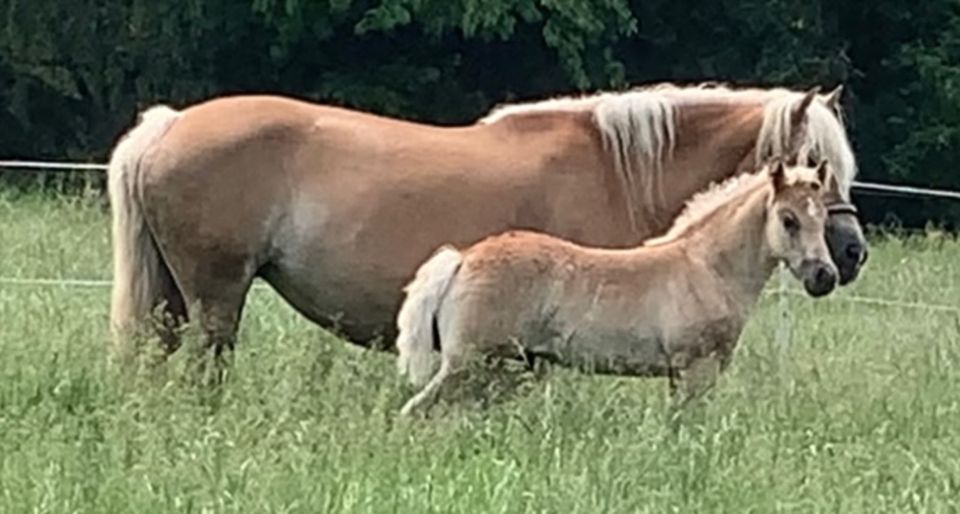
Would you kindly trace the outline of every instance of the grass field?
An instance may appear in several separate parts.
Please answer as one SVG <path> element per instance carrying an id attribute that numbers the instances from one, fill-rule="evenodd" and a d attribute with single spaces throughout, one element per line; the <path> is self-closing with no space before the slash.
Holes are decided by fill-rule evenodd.
<path id="1" fill-rule="evenodd" d="M 188 387 L 177 358 L 154 372 L 130 377 L 106 365 L 108 288 L 0 285 L 0 512 L 351 512 L 467 513 L 734 512 L 960 512 L 960 326 L 954 313 L 852 303 L 853 295 L 960 306 L 960 243 L 932 237 L 905 240 L 884 237 L 875 239 L 871 259 L 860 282 L 821 301 L 789 296 L 791 346 L 783 352 L 776 342 L 777 299 L 767 297 L 750 325 L 731 367 L 708 402 L 695 406 L 677 424 L 669 421 L 665 382 L 585 376 L 556 370 L 540 380 L 524 380 L 518 394 L 487 403 L 480 393 L 434 410 L 434 418 L 405 424 L 394 415 L 411 390 L 397 379 L 392 358 L 350 347 L 303 320 L 266 288 L 255 290 L 246 312 L 232 376 L 221 396 L 211 399 Z M 0 196 L 0 277 L 109 278 L 108 216 L 90 201 Z"/>

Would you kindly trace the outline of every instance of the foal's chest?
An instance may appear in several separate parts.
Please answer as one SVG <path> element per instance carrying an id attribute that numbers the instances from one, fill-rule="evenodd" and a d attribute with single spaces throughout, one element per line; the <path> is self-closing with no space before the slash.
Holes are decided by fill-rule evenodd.
<path id="1" fill-rule="evenodd" d="M 674 367 L 684 367 L 686 363 L 693 359 L 715 353 L 723 359 L 727 358 L 734 350 L 743 328 L 743 321 L 737 316 L 724 316 L 705 320 L 690 321 L 682 326 L 672 327 L 664 331 L 664 345 Z"/>

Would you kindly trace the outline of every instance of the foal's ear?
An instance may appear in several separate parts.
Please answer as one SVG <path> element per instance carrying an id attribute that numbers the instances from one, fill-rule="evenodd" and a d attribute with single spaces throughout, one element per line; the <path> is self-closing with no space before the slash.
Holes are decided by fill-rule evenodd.
<path id="1" fill-rule="evenodd" d="M 804 95 L 802 99 L 795 104 L 791 109 L 791 122 L 794 126 L 798 126 L 804 119 L 804 117 L 808 108 L 820 90 L 820 86 L 814 86 Z"/>
<path id="2" fill-rule="evenodd" d="M 819 164 L 816 169 L 816 176 L 821 186 L 826 186 L 828 185 L 827 181 L 829 172 L 828 165 L 828 161 L 824 158 Z"/>
<path id="3" fill-rule="evenodd" d="M 778 159 L 773 163 L 770 173 L 771 180 L 772 180 L 775 193 L 778 193 L 785 189 L 787 185 L 785 165 L 782 160 Z"/>

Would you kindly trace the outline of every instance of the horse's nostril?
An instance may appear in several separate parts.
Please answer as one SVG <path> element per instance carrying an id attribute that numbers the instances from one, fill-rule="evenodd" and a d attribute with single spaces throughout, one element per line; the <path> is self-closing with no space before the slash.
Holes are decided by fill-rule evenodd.
<path id="1" fill-rule="evenodd" d="M 858 262 L 866 257 L 866 253 L 862 245 L 858 243 L 851 243 L 846 246 L 845 252 L 847 257 Z"/>

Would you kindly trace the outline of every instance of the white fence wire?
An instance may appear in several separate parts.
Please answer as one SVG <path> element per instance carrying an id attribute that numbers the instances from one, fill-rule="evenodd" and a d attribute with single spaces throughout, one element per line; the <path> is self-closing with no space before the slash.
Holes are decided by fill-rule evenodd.
<path id="1" fill-rule="evenodd" d="M 55 162 L 49 161 L 6 160 L 5 160 L 0 160 L 0 168 L 18 170 L 62 171 L 105 171 L 109 167 L 105 164 L 97 163 Z"/>
<path id="2" fill-rule="evenodd" d="M 960 307 L 955 306 L 849 294 L 833 295 L 828 300 L 887 308 L 910 309 L 951 313 L 960 315 Z M 921 197 L 954 200 L 960 200 L 960 191 L 951 191 L 911 186 L 855 181 L 852 188 L 868 192 L 899 195 L 909 197 Z M 8 277 L 0 277 L 0 285 L 26 287 L 105 288 L 111 287 L 111 281 L 99 279 Z M 106 171 L 107 165 L 99 163 L 88 163 L 18 160 L 0 160 L 0 169 L 31 171 L 75 172 L 80 171 Z M 789 289 L 787 285 L 788 280 L 785 270 L 781 269 L 779 275 L 779 287 L 768 290 L 765 294 L 777 296 L 781 320 L 778 324 L 777 339 L 783 347 L 788 347 L 790 343 L 791 324 L 789 320 L 788 296 L 806 296 L 802 292 Z M 265 284 L 255 283 L 254 288 L 266 288 Z"/>
<path id="3" fill-rule="evenodd" d="M 112 281 L 103 279 L 60 278 L 18 277 L 0 277 L 0 285 L 28 287 L 74 288 L 104 289 L 112 287 Z M 253 287 L 258 289 L 266 287 L 264 284 L 254 282 Z"/>
<path id="4" fill-rule="evenodd" d="M 830 296 L 826 300 L 893 308 L 900 308 L 955 313 L 960 314 L 960 306 L 901 300 L 843 293 L 843 294 Z M 112 287 L 112 281 L 103 279 L 56 278 L 22 277 L 0 277 L 0 285 L 26 287 L 75 288 L 104 289 Z M 765 291 L 765 296 L 776 296 L 782 299 L 792 296 L 799 297 L 806 297 L 806 294 L 800 291 L 782 287 Z M 267 284 L 257 282 L 252 286 L 257 289 L 268 289 Z"/>

